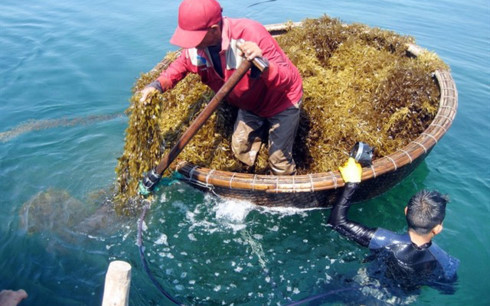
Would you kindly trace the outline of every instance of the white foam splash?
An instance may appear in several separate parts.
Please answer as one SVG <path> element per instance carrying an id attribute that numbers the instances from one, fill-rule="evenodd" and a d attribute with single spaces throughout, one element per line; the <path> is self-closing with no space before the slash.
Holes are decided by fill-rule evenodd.
<path id="1" fill-rule="evenodd" d="M 161 245 L 163 244 L 168 246 L 167 236 L 165 234 L 161 234 L 161 235 L 154 243 L 157 245 Z"/>
<path id="2" fill-rule="evenodd" d="M 219 201 L 215 202 L 212 210 L 215 214 L 216 225 L 223 226 L 226 228 L 230 229 L 235 233 L 244 229 L 247 227 L 246 219 L 248 215 L 252 210 L 256 209 L 255 205 L 247 201 L 236 200 L 232 199 L 219 199 Z"/>
<path id="3" fill-rule="evenodd" d="M 222 201 L 216 205 L 214 209 L 216 214 L 216 218 L 221 221 L 227 222 L 238 223 L 244 222 L 249 212 L 255 208 L 255 205 L 247 201 L 231 200 L 226 200 Z"/>
<path id="4" fill-rule="evenodd" d="M 323 209 L 325 208 L 312 207 L 314 208 L 307 208 L 285 207 L 274 207 L 260 206 L 260 211 L 265 214 L 270 214 L 279 216 L 279 218 L 291 216 L 295 215 L 299 215 L 303 217 L 308 217 L 308 212 L 314 210 Z"/>

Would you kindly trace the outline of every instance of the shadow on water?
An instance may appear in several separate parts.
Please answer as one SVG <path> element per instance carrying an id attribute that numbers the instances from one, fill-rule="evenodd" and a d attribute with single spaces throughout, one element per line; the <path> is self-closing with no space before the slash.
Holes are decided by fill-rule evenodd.
<path id="1" fill-rule="evenodd" d="M 103 291 L 104 278 L 108 262 L 117 258 L 125 259 L 135 246 L 131 239 L 126 240 L 131 234 L 131 229 L 134 219 L 116 214 L 113 208 L 112 197 L 112 188 L 101 189 L 88 194 L 81 199 L 77 199 L 66 190 L 50 188 L 34 195 L 19 208 L 18 236 L 24 240 L 24 249 L 5 249 L 5 254 L 11 263 L 9 273 L 4 275 L 22 275 L 20 284 L 10 284 L 6 281 L 9 287 L 22 287 L 29 293 L 27 305 L 95 305 L 100 303 Z M 67 291 L 52 290 L 61 285 L 71 289 Z"/>
<path id="2" fill-rule="evenodd" d="M 71 196 L 68 191 L 55 189 L 49 189 L 40 192 L 23 204 L 19 211 L 20 219 L 19 225 L 21 230 L 29 235 L 42 234 L 52 238 L 47 240 L 46 249 L 52 252 L 62 252 L 66 248 L 78 248 L 83 246 L 83 241 L 87 241 L 96 237 L 104 239 L 113 235 L 128 221 L 127 217 L 121 216 L 115 213 L 114 206 L 110 200 L 112 196 L 107 190 L 101 190 L 91 193 L 84 202 Z"/>

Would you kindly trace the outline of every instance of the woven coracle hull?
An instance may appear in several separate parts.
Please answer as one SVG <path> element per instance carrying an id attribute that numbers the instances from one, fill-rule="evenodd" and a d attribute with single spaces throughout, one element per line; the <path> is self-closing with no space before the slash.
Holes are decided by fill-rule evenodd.
<path id="1" fill-rule="evenodd" d="M 190 163 L 183 162 L 178 165 L 178 172 L 183 175 L 183 180 L 193 186 L 203 191 L 230 198 L 249 201 L 258 205 L 276 207 L 293 207 L 302 208 L 325 207 L 331 206 L 340 195 L 343 189 L 344 183 L 338 171 L 325 173 L 289 177 L 281 177 L 269 175 L 255 175 L 227 172 L 197 167 Z M 357 202 L 372 198 L 388 190 L 405 178 L 420 164 L 429 153 L 430 149 L 425 153 L 421 155 L 410 163 L 400 166 L 396 170 L 388 171 L 382 174 L 374 176 L 373 168 L 364 169 L 363 178 L 368 171 L 373 177 L 363 180 L 352 201 Z M 315 190 L 315 185 L 326 185 Z"/>
<path id="2" fill-rule="evenodd" d="M 291 176 L 258 175 L 223 171 L 199 167 L 185 161 L 177 164 L 174 169 L 180 173 L 184 181 L 195 187 L 205 191 L 209 191 L 220 196 L 250 201 L 255 204 L 265 206 L 306 208 L 331 206 L 340 195 L 345 184 L 338 171 Z M 388 190 L 408 176 L 426 157 L 437 143 L 448 130 L 456 115 L 458 100 L 458 96 L 454 80 L 448 70 L 438 70 L 433 73 L 440 90 L 440 100 L 437 114 L 427 129 L 407 145 L 399 149 L 394 153 L 374 160 L 372 166 L 363 168 L 362 181 L 359 188 L 354 197 L 355 202 L 366 200 L 379 195 Z M 408 52 L 416 56 L 424 50 L 415 45 L 410 45 Z M 274 34 L 280 34 L 281 29 L 280 25 L 269 26 L 270 31 Z"/>

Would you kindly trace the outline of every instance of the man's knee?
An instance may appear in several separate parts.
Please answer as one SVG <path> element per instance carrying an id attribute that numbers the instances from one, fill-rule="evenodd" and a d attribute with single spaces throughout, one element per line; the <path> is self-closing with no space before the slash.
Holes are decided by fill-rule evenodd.
<path id="1" fill-rule="evenodd" d="M 269 154 L 269 165 L 273 174 L 278 175 L 292 175 L 296 174 L 296 165 L 293 158 L 292 159 L 292 154 L 285 154 L 280 150 L 278 150 Z"/>
<path id="2" fill-rule="evenodd" d="M 253 166 L 262 144 L 262 137 L 264 132 L 262 119 L 246 112 L 242 111 L 236 121 L 232 138 L 232 142 L 231 144 L 233 153 L 237 159 L 249 166 Z"/>
<path id="3" fill-rule="evenodd" d="M 246 136 L 239 133 L 238 134 L 234 133 L 232 137 L 232 151 L 237 159 L 249 166 L 253 166 L 260 150 L 262 143 L 261 139 L 258 137 L 249 137 L 252 135 L 248 134 Z"/>
<path id="4" fill-rule="evenodd" d="M 249 144 L 242 141 L 233 141 L 232 139 L 232 150 L 236 158 L 242 162 L 249 166 L 251 166 L 255 163 L 256 153 L 250 150 L 250 146 Z"/>

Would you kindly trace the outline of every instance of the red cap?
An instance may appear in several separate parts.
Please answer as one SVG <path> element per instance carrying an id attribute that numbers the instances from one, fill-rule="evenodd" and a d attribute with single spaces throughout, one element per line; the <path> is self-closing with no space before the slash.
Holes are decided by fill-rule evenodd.
<path id="1" fill-rule="evenodd" d="M 200 44 L 210 27 L 220 22 L 222 18 L 222 9 L 219 3 L 215 0 L 183 0 L 179 7 L 178 18 L 178 25 L 170 41 L 173 44 L 185 48 L 193 48 Z"/>

